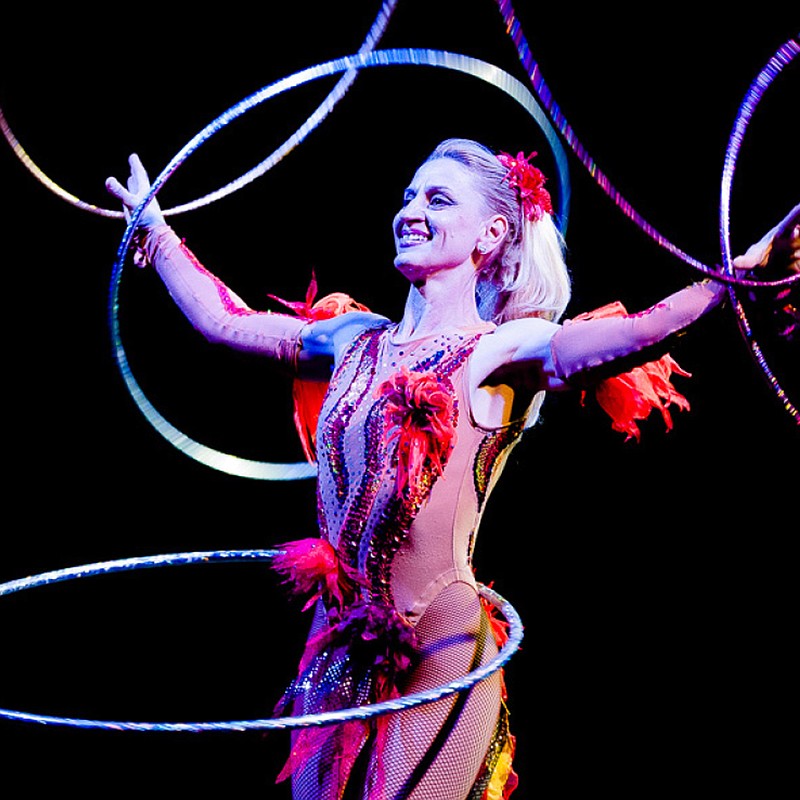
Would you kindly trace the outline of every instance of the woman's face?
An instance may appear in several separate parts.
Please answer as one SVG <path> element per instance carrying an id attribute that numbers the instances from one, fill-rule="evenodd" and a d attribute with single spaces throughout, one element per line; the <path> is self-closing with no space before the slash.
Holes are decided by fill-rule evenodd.
<path id="1" fill-rule="evenodd" d="M 450 158 L 440 158 L 424 163 L 417 171 L 411 183 L 404 193 L 403 206 L 394 218 L 394 234 L 396 250 L 395 267 L 412 282 L 417 282 L 441 269 L 451 269 L 467 263 L 474 269 L 473 257 L 478 240 L 485 229 L 488 214 L 471 172 L 466 167 Z"/>

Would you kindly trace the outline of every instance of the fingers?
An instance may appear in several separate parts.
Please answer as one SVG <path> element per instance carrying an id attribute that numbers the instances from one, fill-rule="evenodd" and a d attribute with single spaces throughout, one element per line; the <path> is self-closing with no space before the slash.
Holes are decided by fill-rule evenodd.
<path id="1" fill-rule="evenodd" d="M 105 182 L 105 187 L 108 192 L 116 197 L 119 197 L 119 192 L 121 188 L 117 179 L 113 177 L 108 177 Z"/>
<path id="2" fill-rule="evenodd" d="M 741 255 L 732 259 L 732 266 L 737 270 L 743 270 L 748 271 L 753 269 L 760 265 L 760 259 L 750 257 L 746 255 Z"/>
<path id="3" fill-rule="evenodd" d="M 127 183 L 128 190 L 134 195 L 141 197 L 149 190 L 150 186 L 149 179 L 140 159 L 137 154 L 132 154 L 128 159 L 130 171 Z"/>
<path id="4" fill-rule="evenodd" d="M 771 271 L 784 274 L 786 270 L 793 273 L 800 272 L 800 204 L 798 204 L 775 226 L 757 242 L 752 245 L 741 255 L 731 260 L 735 269 L 749 270 L 761 267 L 769 267 Z"/>
<path id="5" fill-rule="evenodd" d="M 105 184 L 107 191 L 122 202 L 125 219 L 129 222 L 132 216 L 132 212 L 141 204 L 152 188 L 148 175 L 138 155 L 133 152 L 128 159 L 130 170 L 125 186 L 117 179 L 113 177 L 107 178 Z M 165 222 L 163 213 L 157 200 L 153 196 L 139 217 L 137 223 L 140 228 L 150 229 Z"/>
<path id="6" fill-rule="evenodd" d="M 797 204 L 776 227 L 776 237 L 785 237 L 791 239 L 797 239 L 800 234 L 800 204 Z"/>
<path id="7" fill-rule="evenodd" d="M 108 177 L 105 183 L 105 186 L 108 192 L 122 202 L 125 206 L 136 207 L 135 197 L 114 177 Z"/>
<path id="8" fill-rule="evenodd" d="M 147 173 L 137 153 L 132 153 L 128 160 L 133 174 L 136 174 L 148 182 Z"/>
<path id="9" fill-rule="evenodd" d="M 797 205 L 776 227 L 767 265 L 772 267 L 779 272 L 787 271 L 791 273 L 800 273 L 800 205 Z"/>
<path id="10" fill-rule="evenodd" d="M 789 271 L 795 273 L 800 273 L 800 209 L 793 216 L 790 222 L 790 227 L 787 228 L 787 233 L 788 249 L 789 253 L 788 257 L 789 261 L 788 266 Z"/>
<path id="11" fill-rule="evenodd" d="M 732 263 L 735 269 L 750 270 L 765 265 L 768 256 L 771 248 L 772 240 L 772 231 L 770 233 L 757 242 L 752 245 L 741 255 L 733 258 Z"/>
<path id="12" fill-rule="evenodd" d="M 789 253 L 788 257 L 789 261 L 788 268 L 792 273 L 800 273 L 800 205 L 799 203 L 787 217 L 782 226 L 782 232 L 787 241 L 787 246 Z"/>
<path id="13" fill-rule="evenodd" d="M 130 170 L 125 186 L 117 179 L 113 177 L 108 177 L 105 183 L 107 191 L 128 207 L 135 208 L 151 188 L 148 175 L 138 155 L 134 153 L 128 159 Z"/>

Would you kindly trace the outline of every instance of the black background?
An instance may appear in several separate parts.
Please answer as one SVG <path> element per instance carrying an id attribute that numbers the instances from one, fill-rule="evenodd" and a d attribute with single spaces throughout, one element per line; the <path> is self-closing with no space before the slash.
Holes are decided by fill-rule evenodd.
<path id="1" fill-rule="evenodd" d="M 490 504 L 476 552 L 477 575 L 511 601 L 525 623 L 525 640 L 507 668 L 521 797 L 564 797 L 600 790 L 627 797 L 746 788 L 763 797 L 791 773 L 785 718 L 793 715 L 789 642 L 794 637 L 797 423 L 747 348 L 730 305 L 698 323 L 672 354 L 694 377 L 674 381 L 692 403 L 667 434 L 659 417 L 642 424 L 642 442 L 625 442 L 598 410 L 572 395 L 549 398 L 540 425 L 520 443 Z M 313 481 L 275 482 L 239 478 L 202 465 L 172 447 L 143 417 L 121 379 L 109 332 L 110 281 L 124 224 L 63 200 L 2 144 L 6 502 L 0 581 L 112 559 L 209 550 L 261 549 L 314 531 Z M 0 106 L 21 147 L 50 181 L 84 203 L 117 210 L 102 186 L 107 175 L 127 176 L 127 155 L 138 151 L 153 177 L 205 126 L 250 94 L 293 72 L 358 50 L 381 4 L 361 0 L 263 9 L 235 3 L 179 13 L 134 6 L 93 15 L 63 6 L 45 17 L 31 6 L 3 13 Z M 265 718 L 296 663 L 307 622 L 262 564 L 225 564 L 119 573 L 6 595 L 1 601 L 0 708 L 78 719 L 199 722 Z M 545 167 L 553 156 L 529 115 L 487 82 L 441 69 L 397 66 L 365 69 L 330 118 L 265 176 L 227 197 L 171 220 L 199 257 L 255 308 L 273 307 L 266 293 L 301 300 L 314 268 L 323 294 L 343 290 L 378 312 L 397 317 L 406 294 L 393 269 L 390 219 L 418 162 L 445 136 L 466 135 L 511 152 L 537 150 Z M 517 13 L 543 78 L 582 145 L 636 211 L 678 247 L 709 266 L 720 262 L 719 207 L 723 159 L 736 114 L 752 80 L 797 27 L 788 12 L 695 15 L 693 5 L 591 10 L 519 0 Z M 286 797 L 272 782 L 286 752 L 285 732 L 143 733 L 2 720 L 2 790 L 55 796 L 68 789 L 84 797 L 148 796 Z M 224 452 L 264 461 L 302 461 L 291 423 L 289 383 L 257 362 L 210 347 L 179 317 L 152 274 L 125 264 L 120 281 L 120 331 L 133 374 L 157 409 L 186 435 Z M 693 269 L 658 245 L 622 214 L 570 151 L 572 197 L 567 235 L 575 292 L 568 316 L 618 298 L 635 311 L 696 278 Z M 741 252 L 797 203 L 798 66 L 792 61 L 765 94 L 741 147 L 731 201 L 732 251 Z M 237 119 L 188 158 L 159 194 L 164 209 L 204 196 L 254 167 L 302 123 L 336 82 L 336 75 L 290 91 Z M 496 5 L 488 0 L 400 0 L 379 47 L 425 47 L 471 55 L 527 81 Z M 797 358 L 761 319 L 754 333 L 778 382 L 797 405 Z"/>

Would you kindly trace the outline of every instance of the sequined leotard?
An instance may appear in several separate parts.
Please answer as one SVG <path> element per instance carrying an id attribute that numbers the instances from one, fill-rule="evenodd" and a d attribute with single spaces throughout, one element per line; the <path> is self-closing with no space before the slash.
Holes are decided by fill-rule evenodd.
<path id="1" fill-rule="evenodd" d="M 365 331 L 356 339 L 334 373 L 321 415 L 317 443 L 319 465 L 318 512 L 321 533 L 363 583 L 361 594 L 375 608 L 392 608 L 415 630 L 416 657 L 400 688 L 403 693 L 439 686 L 464 675 L 496 654 L 497 647 L 477 592 L 471 557 L 483 508 L 502 462 L 521 431 L 521 423 L 496 430 L 481 429 L 472 418 L 465 384 L 469 357 L 481 336 L 493 328 L 426 337 L 404 345 L 393 344 L 394 325 Z M 459 695 L 395 714 L 383 723 L 383 739 L 373 738 L 372 751 L 362 751 L 368 791 L 363 797 L 400 798 L 481 798 L 494 768 L 504 762 L 507 776 L 513 738 L 508 735 L 500 674 Z M 367 681 L 349 677 L 329 651 L 308 667 L 296 684 L 293 710 L 305 713 L 327 707 L 333 694 L 342 705 L 365 701 Z M 296 798 L 336 798 L 346 778 L 335 769 L 337 746 L 327 741 L 328 751 L 317 736 L 315 747 L 304 749 L 305 761 L 295 771 Z M 416 445 L 423 456 L 399 485 L 404 450 Z M 351 756 L 370 733 L 362 725 L 360 734 L 344 738 Z M 420 444 L 414 438 L 422 428 L 430 430 L 434 442 Z M 406 424 L 411 436 L 393 435 Z M 315 633 L 325 619 L 318 613 Z M 453 398 L 437 406 L 436 399 Z"/>
<path id="2" fill-rule="evenodd" d="M 452 331 L 402 344 L 395 343 L 396 326 L 377 316 L 361 327 L 337 362 L 322 409 L 317 435 L 319 534 L 297 549 L 287 542 L 285 569 L 300 590 L 310 590 L 315 615 L 297 676 L 276 706 L 276 713 L 310 714 L 358 706 L 447 684 L 492 659 L 503 635 L 479 597 L 470 559 L 485 504 L 510 451 L 523 431 L 524 419 L 491 430 L 476 424 L 469 402 L 470 357 L 483 336 L 492 336 L 493 324 L 469 331 Z M 509 796 L 517 781 L 511 765 L 515 741 L 509 731 L 502 673 L 496 672 L 467 691 L 392 714 L 293 731 L 291 754 L 279 779 L 291 776 L 294 800 L 485 800 Z M 300 329 L 297 320 L 281 321 L 252 310 L 203 267 L 167 225 L 148 234 L 145 251 L 180 308 L 205 338 L 250 352 L 277 355 Z M 558 376 L 572 379 L 629 355 L 643 361 L 645 351 L 691 323 L 720 301 L 725 287 L 693 284 L 640 314 L 577 321 L 559 326 L 551 341 Z"/>

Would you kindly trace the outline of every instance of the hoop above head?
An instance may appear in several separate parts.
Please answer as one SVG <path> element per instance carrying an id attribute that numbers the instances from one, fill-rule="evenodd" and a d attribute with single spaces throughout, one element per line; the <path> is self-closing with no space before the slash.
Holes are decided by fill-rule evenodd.
<path id="1" fill-rule="evenodd" d="M 475 77 L 501 90 L 523 107 L 543 131 L 554 158 L 558 185 L 557 220 L 562 233 L 566 232 L 570 202 L 570 186 L 567 156 L 556 130 L 531 92 L 520 81 L 492 64 L 464 55 L 440 50 L 402 49 L 366 51 L 332 60 L 307 68 L 267 85 L 228 109 L 192 138 L 173 158 L 152 183 L 150 190 L 132 213 L 118 249 L 111 279 L 109 297 L 109 321 L 114 355 L 126 386 L 135 403 L 151 425 L 176 448 L 193 459 L 213 468 L 236 476 L 265 480 L 293 480 L 316 477 L 316 465 L 312 463 L 276 463 L 242 458 L 217 450 L 192 439 L 173 425 L 153 406 L 134 377 L 122 341 L 118 317 L 120 282 L 124 263 L 143 211 L 179 167 L 200 147 L 233 121 L 269 100 L 307 83 L 342 72 L 349 74 L 364 68 L 395 66 L 423 66 L 441 68 Z M 297 134 L 297 144 L 301 143 L 312 129 L 302 125 Z"/>
<path id="2" fill-rule="evenodd" d="M 499 610 L 509 624 L 509 637 L 498 654 L 490 662 L 458 679 L 432 689 L 369 705 L 328 712 L 290 717 L 214 722 L 146 722 L 105 720 L 50 716 L 0 708 L 0 717 L 11 720 L 49 725 L 120 731 L 204 732 L 209 731 L 281 730 L 318 726 L 374 717 L 433 702 L 449 695 L 464 691 L 493 674 L 505 664 L 519 647 L 523 636 L 523 626 L 515 609 L 495 591 L 479 583 L 480 594 Z M 101 562 L 48 572 L 0 584 L 0 596 L 74 579 L 153 567 L 221 562 L 268 561 L 283 552 L 279 550 L 224 550 L 168 554 Z"/>

